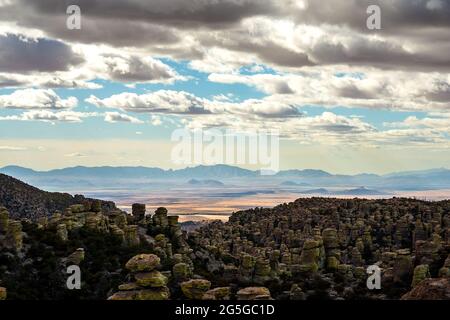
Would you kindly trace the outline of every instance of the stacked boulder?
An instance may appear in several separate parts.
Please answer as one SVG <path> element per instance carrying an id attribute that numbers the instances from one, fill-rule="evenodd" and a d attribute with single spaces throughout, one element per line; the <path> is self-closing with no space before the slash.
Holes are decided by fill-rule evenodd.
<path id="1" fill-rule="evenodd" d="M 157 270 L 160 266 L 160 261 L 159 257 L 153 254 L 140 254 L 130 259 L 125 266 L 130 272 L 130 276 L 134 281 L 129 283 L 123 284 L 119 286 L 119 291 L 110 297 L 109 300 L 167 300 L 170 296 L 169 288 L 167 287 L 168 279 L 164 274 Z"/>

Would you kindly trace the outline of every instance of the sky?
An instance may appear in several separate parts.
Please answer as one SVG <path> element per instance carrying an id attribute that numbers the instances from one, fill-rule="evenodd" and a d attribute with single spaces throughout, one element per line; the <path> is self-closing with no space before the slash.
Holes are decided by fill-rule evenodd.
<path id="1" fill-rule="evenodd" d="M 336 173 L 384 173 L 396 171 L 450 167 L 450 2 L 443 0 L 345 0 L 326 1 L 288 0 L 134 0 L 130 1 L 116 0 L 0 0 L 0 166 L 17 165 L 43 170 L 80 165 L 91 166 L 155 166 L 163 168 L 181 167 L 170 158 L 175 142 L 170 138 L 175 130 L 225 130 L 262 132 L 276 129 L 280 135 L 280 169 L 321 169 Z M 371 4 L 380 7 L 381 29 L 369 29 L 366 22 L 373 14 L 366 11 Z M 67 20 L 75 17 L 66 10 L 71 4 L 80 7 L 81 29 L 68 29 Z"/>

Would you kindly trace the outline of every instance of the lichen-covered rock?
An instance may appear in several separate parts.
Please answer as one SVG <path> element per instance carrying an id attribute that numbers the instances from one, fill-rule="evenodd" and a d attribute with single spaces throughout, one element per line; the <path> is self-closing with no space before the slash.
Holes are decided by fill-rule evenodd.
<path id="1" fill-rule="evenodd" d="M 429 267 L 428 265 L 419 265 L 415 267 L 413 277 L 412 283 L 411 285 L 413 288 L 419 284 L 419 283 L 428 278 L 430 278 L 430 274 Z"/>
<path id="2" fill-rule="evenodd" d="M 449 277 L 450 279 L 450 254 L 449 254 L 444 263 L 442 267 L 439 271 L 439 277 L 445 278 L 443 277 Z"/>
<path id="3" fill-rule="evenodd" d="M 306 299 L 306 295 L 305 294 L 299 285 L 295 284 L 293 284 L 289 293 L 289 299 L 292 300 L 304 300 Z"/>
<path id="4" fill-rule="evenodd" d="M 409 278 L 412 273 L 413 269 L 413 264 L 409 249 L 404 249 L 402 250 L 398 250 L 397 255 L 395 259 L 393 271 L 394 271 L 394 282 L 398 283 L 401 282 L 410 281 L 410 278 Z"/>
<path id="5" fill-rule="evenodd" d="M 57 227 L 57 231 L 56 231 L 58 238 L 62 241 L 67 241 L 68 239 L 68 232 L 66 224 L 58 224 Z"/>
<path id="6" fill-rule="evenodd" d="M 121 291 L 130 291 L 134 290 L 143 289 L 136 283 L 127 283 L 119 285 L 118 289 Z"/>
<path id="7" fill-rule="evenodd" d="M 426 279 L 422 281 L 418 284 L 409 292 L 401 297 L 402 300 L 450 300 L 450 278 L 439 278 L 437 279 Z"/>
<path id="8" fill-rule="evenodd" d="M 207 280 L 201 279 L 194 279 L 184 282 L 181 283 L 181 289 L 184 295 L 189 299 L 198 300 L 202 299 L 204 294 L 209 290 L 211 286 L 211 282 Z"/>
<path id="9" fill-rule="evenodd" d="M 270 300 L 271 298 L 270 292 L 268 288 L 264 287 L 248 287 L 243 289 L 242 289 L 237 292 L 237 300 Z"/>
<path id="10" fill-rule="evenodd" d="M 123 291 L 119 291 L 107 299 L 109 300 L 168 300 L 170 297 L 170 290 L 166 287 L 162 287 L 161 288 L 149 289 L 139 290 Z"/>
<path id="11" fill-rule="evenodd" d="M 168 222 L 169 226 L 175 227 L 173 226 L 178 226 L 178 224 L 179 216 L 168 216 Z"/>
<path id="12" fill-rule="evenodd" d="M 161 288 L 148 289 L 142 290 L 137 291 L 136 299 L 134 300 L 168 300 L 170 297 L 170 292 L 169 288 L 165 287 L 161 287 Z"/>
<path id="13" fill-rule="evenodd" d="M 137 246 L 140 244 L 140 240 L 138 232 L 138 226 L 136 225 L 127 225 L 124 231 L 125 233 L 124 238 L 125 236 L 125 241 L 128 246 Z"/>
<path id="14" fill-rule="evenodd" d="M 68 264 L 75 265 L 79 265 L 85 258 L 85 253 L 84 248 L 78 248 L 77 250 L 67 257 L 67 260 Z"/>
<path id="15" fill-rule="evenodd" d="M 13 248 L 17 251 L 21 250 L 23 246 L 23 242 L 22 225 L 20 221 L 16 221 L 10 220 L 9 222 L 8 231 L 6 236 L 7 242 L 8 245 Z"/>
<path id="16" fill-rule="evenodd" d="M 300 258 L 300 263 L 302 272 L 309 272 L 313 273 L 318 271 L 319 267 L 320 245 L 319 241 L 310 239 L 305 241 L 302 252 Z"/>
<path id="17" fill-rule="evenodd" d="M 326 263 L 326 267 L 328 271 L 333 272 L 337 271 L 338 267 L 340 263 L 338 259 L 334 256 L 331 256 L 327 258 Z"/>
<path id="18" fill-rule="evenodd" d="M 167 285 L 168 279 L 161 272 L 154 270 L 155 271 L 136 273 L 134 276 L 135 279 L 137 284 L 138 285 L 142 287 L 150 287 L 154 288 L 163 287 Z"/>
<path id="19" fill-rule="evenodd" d="M 115 224 L 111 224 L 113 225 L 110 225 L 110 233 L 112 234 L 121 240 L 122 243 L 125 243 L 125 232 L 116 225 Z"/>
<path id="20" fill-rule="evenodd" d="M 0 207 L 0 235 L 4 235 L 7 233 L 9 224 L 9 214 L 5 207 Z"/>
<path id="21" fill-rule="evenodd" d="M 161 207 L 156 210 L 155 213 L 152 218 L 153 222 L 154 225 L 161 228 L 164 228 L 168 226 L 168 219 L 167 214 L 168 212 L 166 208 Z"/>
<path id="22" fill-rule="evenodd" d="M 2 287 L 0 287 L 0 300 L 6 300 L 7 296 L 7 292 L 6 288 Z"/>
<path id="23" fill-rule="evenodd" d="M 219 287 L 207 291 L 203 296 L 202 300 L 229 300 L 230 298 L 230 291 L 231 291 L 230 287 Z"/>
<path id="24" fill-rule="evenodd" d="M 160 263 L 160 258 L 157 256 L 153 254 L 141 254 L 133 257 L 127 262 L 125 266 L 129 271 L 133 272 L 152 271 L 158 267 Z"/>
<path id="25" fill-rule="evenodd" d="M 76 205 L 71 205 L 69 208 L 72 213 L 80 213 L 85 212 L 85 205 L 81 204 L 74 204 Z"/>
<path id="26" fill-rule="evenodd" d="M 179 262 L 173 266 L 173 275 L 175 279 L 180 280 L 187 280 L 190 276 L 191 275 L 190 268 L 187 263 Z"/>

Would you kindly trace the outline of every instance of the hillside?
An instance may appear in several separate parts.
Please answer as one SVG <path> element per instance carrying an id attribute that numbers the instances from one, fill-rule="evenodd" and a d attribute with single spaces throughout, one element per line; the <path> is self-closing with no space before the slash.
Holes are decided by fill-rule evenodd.
<path id="1" fill-rule="evenodd" d="M 27 184 L 10 176 L 0 174 L 0 205 L 8 209 L 12 218 L 18 219 L 21 218 L 26 218 L 34 220 L 43 216 L 49 216 L 57 210 L 62 211 L 66 208 L 72 205 L 87 202 L 93 202 L 97 199 L 90 199 L 80 195 L 73 196 L 69 194 L 65 193 L 47 192 Z M 115 204 L 112 202 L 101 201 L 101 206 L 104 211 L 109 211 L 115 209 Z"/>

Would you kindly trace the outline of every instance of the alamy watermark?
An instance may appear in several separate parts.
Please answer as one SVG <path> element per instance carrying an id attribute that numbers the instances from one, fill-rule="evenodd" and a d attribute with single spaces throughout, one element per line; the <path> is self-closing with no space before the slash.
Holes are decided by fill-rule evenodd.
<path id="1" fill-rule="evenodd" d="M 81 28 L 81 9 L 79 6 L 75 5 L 71 5 L 67 7 L 66 12 L 68 16 L 66 20 L 66 23 L 67 29 L 72 30 L 80 30 Z"/>
<path id="2" fill-rule="evenodd" d="M 366 11 L 369 16 L 368 17 L 366 21 L 366 25 L 369 30 L 381 30 L 381 8 L 377 5 L 369 5 Z"/>
<path id="3" fill-rule="evenodd" d="M 67 267 L 67 269 L 66 273 L 70 275 L 67 279 L 66 284 L 67 289 L 72 290 L 80 290 L 81 288 L 81 271 L 79 266 L 77 265 L 71 265 Z"/>
<path id="4" fill-rule="evenodd" d="M 366 284 L 368 289 L 371 290 L 380 290 L 381 288 L 381 268 L 376 265 L 372 265 L 368 267 L 366 271 L 369 276 L 368 277 Z"/>
<path id="5" fill-rule="evenodd" d="M 177 129 L 172 133 L 171 140 L 176 143 L 172 149 L 171 156 L 172 162 L 177 165 L 213 165 L 218 164 L 258 166 L 262 175 L 270 175 L 279 172 L 279 142 L 280 138 L 278 130 L 248 130 L 241 132 L 229 129 L 223 130 L 216 129 L 200 130 Z"/>

